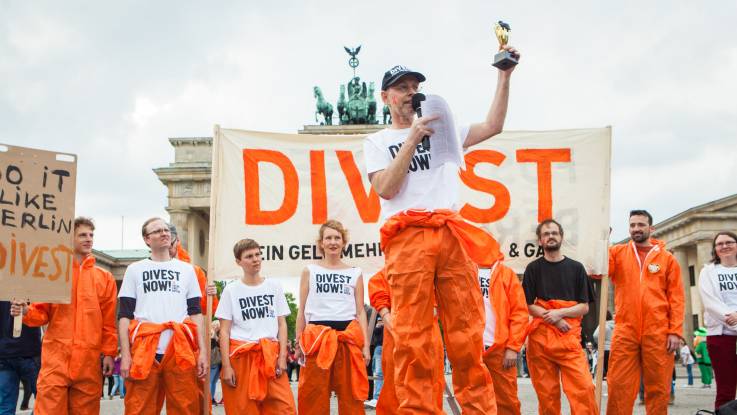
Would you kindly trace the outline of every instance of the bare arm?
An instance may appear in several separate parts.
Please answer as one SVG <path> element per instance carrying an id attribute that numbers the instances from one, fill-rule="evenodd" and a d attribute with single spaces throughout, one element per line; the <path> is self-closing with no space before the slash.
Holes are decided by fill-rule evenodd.
<path id="1" fill-rule="evenodd" d="M 297 316 L 296 323 L 296 333 L 297 345 L 295 353 L 298 359 L 303 355 L 300 342 L 301 336 L 306 326 L 304 311 L 305 306 L 309 292 L 309 271 L 306 267 L 302 272 L 300 279 L 300 292 L 299 290 L 300 305 Z"/>
<path id="2" fill-rule="evenodd" d="M 356 304 L 356 315 L 362 330 L 364 338 L 363 354 L 367 364 L 370 360 L 370 345 L 367 330 L 368 326 L 363 297 L 364 297 L 364 288 L 362 275 L 358 277 L 356 284 L 355 296 Z"/>
<path id="3" fill-rule="evenodd" d="M 514 66 L 506 70 L 498 72 L 498 77 L 496 91 L 490 108 L 486 118 L 483 122 L 471 125 L 465 141 L 463 145 L 464 149 L 484 141 L 503 131 L 508 105 L 510 80 L 512 71 L 514 70 Z M 517 50 L 507 45 L 503 48 L 515 54 L 518 60 L 520 56 Z"/>
<path id="4" fill-rule="evenodd" d="M 277 376 L 279 376 L 286 371 L 287 363 L 287 325 L 285 316 L 279 316 L 278 319 L 278 336 L 277 334 L 279 345 L 279 354 L 277 362 Z"/>
<path id="5" fill-rule="evenodd" d="M 222 371 L 222 377 L 230 386 L 235 387 L 236 383 L 235 373 L 232 368 L 230 358 L 230 334 L 232 322 L 231 320 L 220 319 L 220 338 L 219 342 L 222 360 L 221 359 Z"/>
<path id="6" fill-rule="evenodd" d="M 130 342 L 129 335 L 128 335 L 130 323 L 130 319 L 123 317 L 119 318 L 119 325 L 118 329 L 121 353 L 121 360 L 120 373 L 123 378 L 128 378 L 130 374 L 131 361 Z"/>
<path id="7" fill-rule="evenodd" d="M 369 180 L 377 194 L 384 199 L 391 199 L 398 193 L 403 183 L 408 171 L 409 166 L 417 146 L 425 135 L 430 136 L 435 132 L 426 125 L 439 117 L 435 116 L 426 117 L 416 118 L 413 122 L 407 137 L 404 142 L 397 155 L 384 170 L 377 171 L 369 174 Z"/>
<path id="8" fill-rule="evenodd" d="M 189 318 L 196 324 L 198 332 L 197 340 L 199 348 L 198 360 L 197 365 L 199 378 L 203 378 L 209 371 L 209 357 L 208 348 L 205 342 L 205 337 L 206 339 L 203 314 L 198 314 L 190 315 Z"/>

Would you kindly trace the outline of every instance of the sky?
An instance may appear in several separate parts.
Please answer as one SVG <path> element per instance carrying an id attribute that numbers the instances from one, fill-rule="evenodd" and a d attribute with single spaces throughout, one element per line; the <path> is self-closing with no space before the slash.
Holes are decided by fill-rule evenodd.
<path id="1" fill-rule="evenodd" d="M 496 82 L 496 69 L 489 65 L 498 45 L 491 26 L 501 18 L 512 26 L 510 42 L 523 53 L 513 76 L 506 130 L 540 130 L 612 126 L 612 221 L 614 241 L 627 236 L 627 212 L 635 207 L 649 209 L 657 222 L 699 204 L 737 193 L 737 140 L 737 1 L 717 1 L 705 3 L 678 1 L 623 2 L 375 1 L 362 4 L 342 1 L 202 2 L 163 1 L 69 2 L 0 0 L 0 143 L 78 154 L 77 213 L 95 218 L 97 249 L 141 248 L 140 225 L 148 216 L 165 216 L 166 190 L 151 170 L 173 163 L 174 152 L 167 138 L 211 136 L 214 123 L 229 128 L 293 133 L 306 124 L 314 124 L 312 86 L 320 86 L 328 100 L 336 104 L 339 84 L 347 82 L 352 74 L 344 48 L 362 45 L 357 72 L 363 80 L 379 82 L 384 71 L 399 63 L 421 71 L 428 77 L 423 90 L 444 96 L 461 124 L 481 121 L 488 109 Z"/>

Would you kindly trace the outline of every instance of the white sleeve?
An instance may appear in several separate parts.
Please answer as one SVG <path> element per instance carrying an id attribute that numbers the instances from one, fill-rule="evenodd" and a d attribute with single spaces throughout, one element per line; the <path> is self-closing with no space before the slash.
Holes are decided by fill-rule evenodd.
<path id="1" fill-rule="evenodd" d="M 118 296 L 119 298 L 124 297 L 132 298 L 137 299 L 136 288 L 136 273 L 134 269 L 136 265 L 130 264 L 126 269 Z"/>
<path id="2" fill-rule="evenodd" d="M 186 298 L 189 299 L 200 297 L 202 297 L 202 293 L 199 286 L 196 274 L 194 270 L 194 267 L 188 264 L 186 273 L 190 275 L 189 281 L 190 281 L 186 289 Z"/>
<path id="3" fill-rule="evenodd" d="M 708 265 L 703 267 L 700 273 L 698 283 L 701 296 L 701 301 L 704 307 L 704 311 L 710 315 L 713 318 L 726 326 L 726 314 L 731 312 L 714 291 L 714 287 L 711 280 Z"/>
<path id="4" fill-rule="evenodd" d="M 291 314 L 291 311 L 288 305 L 283 289 L 280 284 L 275 284 L 276 287 L 275 292 L 275 310 L 277 316 L 285 316 Z"/>
<path id="5" fill-rule="evenodd" d="M 231 293 L 230 286 L 226 286 L 221 295 L 217 309 L 215 313 L 215 317 L 219 319 L 229 320 L 233 320 L 232 308 Z"/>
<path id="6" fill-rule="evenodd" d="M 368 136 L 364 141 L 363 148 L 367 174 L 382 170 L 389 166 L 392 160 L 387 149 L 381 149 L 372 138 L 372 136 Z"/>

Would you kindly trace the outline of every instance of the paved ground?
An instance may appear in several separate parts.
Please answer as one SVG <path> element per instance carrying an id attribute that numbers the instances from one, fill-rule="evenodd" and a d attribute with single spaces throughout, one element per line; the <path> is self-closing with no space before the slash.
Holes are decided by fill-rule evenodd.
<path id="1" fill-rule="evenodd" d="M 671 406 L 668 413 L 672 415 L 693 415 L 699 409 L 710 409 L 714 399 L 715 389 L 703 389 L 699 387 L 682 387 L 686 380 L 680 377 L 677 383 L 675 404 Z M 529 379 L 520 377 L 519 382 L 520 399 L 522 404 L 522 413 L 526 415 L 537 414 L 537 399 Z M 117 397 L 112 400 L 104 399 L 101 403 L 101 414 L 110 415 L 123 415 L 123 401 Z M 633 414 L 645 415 L 644 406 L 636 404 Z M 221 405 L 214 409 L 213 414 L 221 415 L 225 413 Z M 562 398 L 563 404 L 562 413 L 569 413 L 566 399 Z M 330 414 L 337 414 L 337 405 L 334 399 Z M 371 415 L 376 412 L 367 408 L 366 414 Z M 296 383 L 291 383 L 296 397 Z M 19 411 L 18 414 L 29 414 L 31 411 Z M 700 384 L 697 378 L 694 383 Z M 604 391 L 606 401 L 606 387 Z M 220 396 L 219 391 L 215 396 Z"/>

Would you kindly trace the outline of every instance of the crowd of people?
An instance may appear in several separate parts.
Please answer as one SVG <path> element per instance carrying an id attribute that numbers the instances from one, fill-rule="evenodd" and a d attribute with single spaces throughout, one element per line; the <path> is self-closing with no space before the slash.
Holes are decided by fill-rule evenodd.
<path id="1" fill-rule="evenodd" d="M 458 213 L 458 166 L 450 162 L 409 170 L 415 152 L 429 150 L 422 141 L 433 134 L 432 117 L 416 117 L 411 102 L 425 76 L 400 65 L 385 72 L 380 93 L 392 116 L 393 126 L 366 137 L 364 148 L 368 178 L 380 199 L 384 221 L 380 237 L 386 265 L 364 284 L 363 271 L 342 258 L 350 234 L 340 221 L 330 219 L 319 227 L 315 242 L 322 259 L 305 266 L 300 279 L 295 345 L 289 343 L 286 316 L 291 314 L 282 286 L 261 273 L 261 246 L 254 239 L 242 239 L 233 246 L 233 259 L 243 274 L 226 285 L 219 298 L 199 267 L 191 265 L 173 226 L 158 217 L 145 221 L 140 230 L 151 256 L 128 266 L 119 291 L 111 274 L 96 266 L 91 254 L 95 224 L 82 216 L 74 221 L 74 259 L 71 304 L 29 304 L 19 301 L 0 304 L 0 414 L 14 413 L 20 381 L 35 395 L 35 414 L 98 414 L 104 377 L 112 376 L 123 396 L 126 414 L 176 414 L 201 414 L 208 390 L 215 405 L 216 381 L 221 380 L 222 402 L 227 414 L 328 414 L 333 392 L 341 415 L 363 414 L 367 399 L 379 414 L 443 414 L 447 354 L 455 397 L 464 414 L 520 414 L 516 365 L 522 348 L 541 414 L 561 414 L 561 387 L 573 414 L 599 414 L 590 367 L 581 340 L 581 323 L 595 297 L 592 280 L 581 263 L 561 253 L 566 231 L 553 217 L 541 221 L 535 230 L 542 255 L 527 265 L 522 282 L 506 264 L 495 237 L 463 220 Z M 616 288 L 613 329 L 606 325 L 605 363 L 608 386 L 607 415 L 630 415 L 640 386 L 648 414 L 665 414 L 671 393 L 675 353 L 683 347 L 684 289 L 678 263 L 662 242 L 652 238 L 653 218 L 645 209 L 629 213 L 629 242 L 610 247 L 608 275 Z M 699 286 L 705 310 L 706 331 L 693 352 L 703 375 L 713 366 L 717 385 L 716 407 L 734 399 L 737 386 L 737 235 L 721 231 L 713 240 L 713 261 L 701 271 Z M 484 121 L 461 128 L 459 147 L 466 149 L 503 131 L 513 67 L 501 70 L 490 109 Z M 381 320 L 373 350 L 364 302 L 366 294 Z M 211 296 L 217 322 L 207 334 L 203 313 Z M 13 316 L 23 316 L 22 336 L 15 340 L 9 335 Z M 374 393 L 370 400 L 368 367 L 373 357 Z M 298 380 L 296 400 L 289 383 L 294 373 Z M 519 62 L 519 52 L 506 44 L 503 48 Z M 39 326 L 47 328 L 41 341 Z"/>

